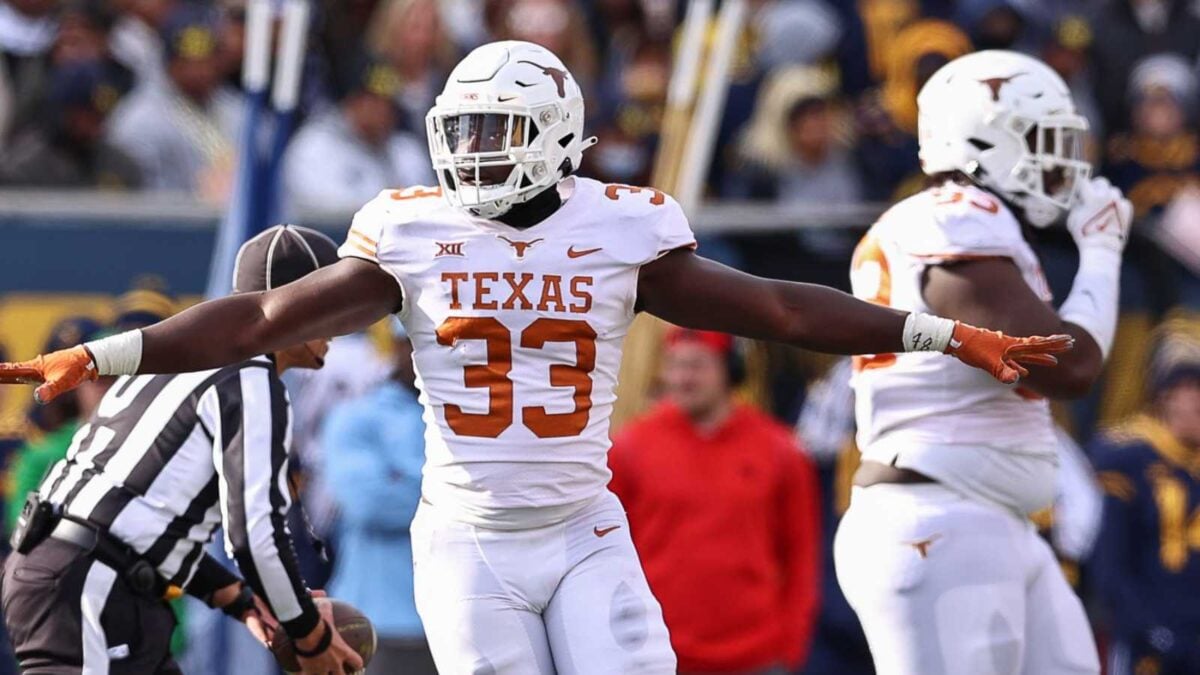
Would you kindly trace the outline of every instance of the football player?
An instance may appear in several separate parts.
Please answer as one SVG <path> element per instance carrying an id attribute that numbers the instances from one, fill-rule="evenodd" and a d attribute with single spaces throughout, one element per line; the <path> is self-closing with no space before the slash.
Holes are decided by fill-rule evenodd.
<path id="1" fill-rule="evenodd" d="M 422 505 L 412 526 L 417 604 L 440 672 L 453 673 L 674 673 L 675 663 L 659 607 L 646 585 L 620 503 L 607 489 L 609 430 L 623 337 L 640 310 L 690 328 L 724 331 L 837 353 L 944 352 L 1010 383 L 1032 366 L 1052 365 L 1071 337 L 1015 338 L 926 314 L 880 307 L 827 288 L 755 278 L 702 259 L 680 205 L 658 190 L 572 178 L 593 138 L 584 137 L 584 103 L 579 85 L 555 54 L 527 42 L 499 42 L 478 47 L 456 67 L 427 118 L 430 151 L 440 185 L 384 191 L 355 216 L 338 264 L 277 290 L 210 301 L 147 329 L 0 368 L 0 378 L 43 382 L 37 393 L 45 401 L 96 374 L 180 372 L 210 368 L 307 340 L 354 331 L 396 312 L 411 336 L 427 431 Z"/>
<path id="2" fill-rule="evenodd" d="M 909 353 L 857 357 L 854 364 L 859 445 L 863 461 L 835 543 L 836 571 L 847 599 L 860 617 L 880 675 L 957 675 L 1098 673 L 1097 651 L 1081 604 L 1027 515 L 1051 503 L 1055 493 L 1056 439 L 1047 399 L 1084 396 L 1097 377 L 1115 335 L 1121 258 L 1131 220 L 1131 204 L 1103 178 L 1090 178 L 1091 166 L 1082 158 L 1087 122 L 1076 112 L 1065 82 L 1042 62 L 1013 52 L 983 51 L 958 58 L 934 73 L 918 96 L 920 158 L 931 187 L 895 205 L 872 227 L 854 254 L 851 276 L 854 295 L 892 308 L 937 314 L 997 328 L 1014 335 L 1068 333 L 1077 343 L 1054 370 L 1036 369 L 1018 385 L 996 381 L 953 361 Z M 1056 312 L 1042 270 L 1025 234 L 1064 221 L 1079 249 L 1080 264 L 1072 289 Z"/>

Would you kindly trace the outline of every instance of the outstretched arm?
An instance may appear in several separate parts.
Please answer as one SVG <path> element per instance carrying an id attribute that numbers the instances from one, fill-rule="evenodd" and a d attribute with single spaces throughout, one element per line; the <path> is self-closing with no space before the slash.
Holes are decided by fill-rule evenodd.
<path id="1" fill-rule="evenodd" d="M 677 325 L 700 330 L 715 330 L 753 338 L 780 342 L 827 353 L 854 354 L 903 352 L 902 335 L 908 313 L 867 303 L 845 293 L 825 286 L 766 279 L 747 274 L 702 257 L 687 249 L 678 249 L 642 267 L 639 278 L 638 297 L 640 309 Z"/>
<path id="2" fill-rule="evenodd" d="M 1071 348 L 1072 338 L 1063 334 L 1046 338 L 1014 338 L 958 322 L 927 315 L 911 314 L 862 301 L 847 294 L 821 286 L 758 278 L 703 258 L 686 249 L 678 249 L 644 266 L 639 277 L 639 308 L 675 324 L 696 329 L 722 331 L 753 338 L 786 343 L 823 352 L 846 354 L 871 354 L 907 351 L 943 351 L 1010 384 L 1028 372 L 1022 364 L 1051 365 L 1057 362 L 1053 355 Z"/>
<path id="3" fill-rule="evenodd" d="M 202 303 L 143 331 L 143 351 L 139 373 L 164 373 L 189 372 L 222 366 L 319 338 L 331 337 L 361 330 L 399 308 L 401 296 L 397 283 L 376 264 L 349 257 L 272 291 L 238 294 Z"/>
<path id="4" fill-rule="evenodd" d="M 0 383 L 43 383 L 34 394 L 44 403 L 98 375 L 145 373 L 182 373 L 220 367 L 317 338 L 330 337 L 360 330 L 399 308 L 402 293 L 394 280 L 376 264 L 356 259 L 344 259 L 273 291 L 240 294 L 205 302 L 147 329 L 109 338 L 97 345 L 95 355 L 82 346 L 43 356 L 28 362 L 0 365 Z M 107 341 L 116 348 L 99 349 Z"/>

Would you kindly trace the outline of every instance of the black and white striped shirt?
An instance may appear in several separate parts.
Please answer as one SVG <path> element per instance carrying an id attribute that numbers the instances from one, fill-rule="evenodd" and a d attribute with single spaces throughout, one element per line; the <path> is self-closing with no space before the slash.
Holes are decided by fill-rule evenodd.
<path id="1" fill-rule="evenodd" d="M 300 573 L 285 520 L 291 501 L 287 480 L 287 452 L 291 442 L 291 413 L 287 393 L 270 358 L 264 356 L 221 369 L 176 375 L 145 375 L 119 378 L 103 398 L 91 420 L 77 431 L 66 458 L 55 465 L 39 489 L 43 498 L 63 506 L 66 513 L 106 529 L 151 562 L 172 583 L 188 590 L 206 561 L 204 550 L 218 525 L 224 525 L 226 548 L 255 592 L 266 601 L 289 634 L 303 635 L 317 625 L 318 615 Z"/>

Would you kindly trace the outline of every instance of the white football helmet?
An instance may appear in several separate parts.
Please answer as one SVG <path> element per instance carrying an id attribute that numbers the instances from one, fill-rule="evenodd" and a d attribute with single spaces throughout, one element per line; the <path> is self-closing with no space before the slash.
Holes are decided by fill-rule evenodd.
<path id="1" fill-rule="evenodd" d="M 1067 85 L 1056 72 L 1037 59 L 1011 51 L 991 50 L 964 55 L 941 67 L 926 83 L 918 94 L 918 129 L 922 170 L 928 175 L 956 170 L 1019 207 L 1030 224 L 1044 228 L 1054 223 L 1075 204 L 1077 188 L 1090 177 L 1091 164 L 1084 159 L 1087 119 L 1077 114 Z"/>
<path id="2" fill-rule="evenodd" d="M 540 45 L 519 41 L 504 41 L 485 44 L 470 52 L 453 70 L 444 89 L 425 119 L 433 166 L 445 198 L 453 205 L 480 217 L 494 219 L 576 171 L 580 166 L 583 151 L 595 143 L 595 137 L 584 139 L 584 104 L 581 88 L 559 58 Z"/>

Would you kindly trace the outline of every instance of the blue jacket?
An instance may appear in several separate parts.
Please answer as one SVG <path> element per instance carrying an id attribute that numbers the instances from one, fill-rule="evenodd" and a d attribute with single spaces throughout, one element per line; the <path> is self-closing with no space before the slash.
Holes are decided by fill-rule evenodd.
<path id="1" fill-rule="evenodd" d="M 370 618 L 381 638 L 423 638 L 423 630 L 414 602 L 412 549 L 409 528 L 419 502 L 424 450 L 422 410 L 412 390 L 390 380 L 363 397 L 336 407 L 326 419 L 322 433 L 323 478 L 340 510 L 335 567 L 329 587 L 329 595 L 352 603 Z"/>
<path id="2" fill-rule="evenodd" d="M 1111 613 L 1113 638 L 1138 654 L 1158 652 L 1165 664 L 1188 665 L 1162 672 L 1200 672 L 1200 605 L 1195 598 L 1200 585 L 1200 455 L 1185 448 L 1164 426 L 1144 415 L 1104 435 L 1089 448 L 1105 497 L 1101 531 L 1091 557 L 1090 570 L 1096 591 Z"/>

